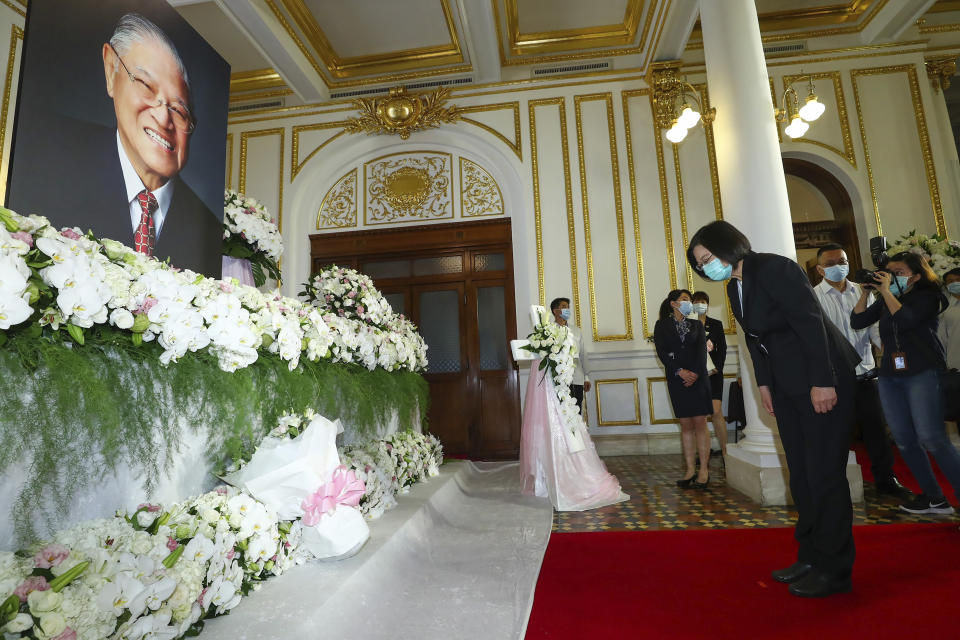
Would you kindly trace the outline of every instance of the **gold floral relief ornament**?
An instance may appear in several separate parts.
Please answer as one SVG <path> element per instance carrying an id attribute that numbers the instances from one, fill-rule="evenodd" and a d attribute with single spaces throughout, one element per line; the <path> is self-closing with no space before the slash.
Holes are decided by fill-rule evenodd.
<path id="1" fill-rule="evenodd" d="M 456 105 L 444 106 L 450 94 L 450 90 L 444 87 L 439 87 L 432 92 L 425 94 L 408 94 L 405 87 L 400 86 L 391 89 L 388 97 L 374 98 L 361 98 L 353 101 L 353 105 L 361 112 L 359 117 L 349 119 L 345 130 L 349 133 L 388 134 L 396 134 L 407 140 L 412 132 L 425 129 L 438 127 L 442 124 L 460 121 L 462 111 Z"/>

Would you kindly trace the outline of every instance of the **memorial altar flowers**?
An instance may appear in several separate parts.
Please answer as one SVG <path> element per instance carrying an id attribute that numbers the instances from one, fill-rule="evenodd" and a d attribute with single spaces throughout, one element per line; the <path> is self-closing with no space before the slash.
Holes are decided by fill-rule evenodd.
<path id="1" fill-rule="evenodd" d="M 223 254 L 231 258 L 249 261 L 253 282 L 256 287 L 263 286 L 267 276 L 276 281 L 280 281 L 279 261 L 283 253 L 282 237 L 275 221 L 264 206 L 255 199 L 230 189 L 224 192 L 223 241 Z"/>
<path id="2" fill-rule="evenodd" d="M 911 252 L 919 254 L 925 258 L 938 276 L 942 278 L 944 274 L 954 268 L 960 267 L 960 242 L 936 235 L 918 234 L 916 230 L 912 230 L 897 240 L 893 245 L 888 247 L 887 254 L 891 257 L 902 252 Z"/>

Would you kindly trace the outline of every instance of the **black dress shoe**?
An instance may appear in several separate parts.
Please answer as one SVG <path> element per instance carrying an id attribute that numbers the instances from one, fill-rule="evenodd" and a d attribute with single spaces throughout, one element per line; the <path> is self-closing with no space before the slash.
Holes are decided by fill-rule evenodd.
<path id="1" fill-rule="evenodd" d="M 696 472 L 688 478 L 680 479 L 676 481 L 676 485 L 680 488 L 689 488 L 695 480 L 696 476 Z"/>
<path id="2" fill-rule="evenodd" d="M 771 573 L 772 577 L 777 581 L 783 583 L 792 583 L 797 581 L 809 574 L 813 569 L 813 565 L 799 561 L 784 569 L 776 570 Z"/>
<path id="3" fill-rule="evenodd" d="M 840 577 L 815 570 L 809 573 L 802 579 L 790 585 L 789 592 L 793 595 L 801 597 L 816 598 L 826 597 L 838 593 L 844 593 L 852 591 L 852 585 L 850 577 Z"/>
<path id="4" fill-rule="evenodd" d="M 700 490 L 706 490 L 708 486 L 709 482 L 709 473 L 707 479 L 702 483 L 698 481 L 694 480 L 689 484 L 692 488 Z"/>
<path id="5" fill-rule="evenodd" d="M 894 496 L 902 500 L 907 500 L 911 499 L 915 496 L 910 490 L 903 486 L 895 476 L 892 476 L 885 480 L 875 482 L 875 487 L 878 493 L 882 495 L 889 495 Z"/>

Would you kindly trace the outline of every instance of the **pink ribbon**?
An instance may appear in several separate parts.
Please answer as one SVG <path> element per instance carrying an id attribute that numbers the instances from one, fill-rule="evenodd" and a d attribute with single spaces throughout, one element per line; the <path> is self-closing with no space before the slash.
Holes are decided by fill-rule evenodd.
<path id="1" fill-rule="evenodd" d="M 348 470 L 343 464 L 335 468 L 330 481 L 320 486 L 316 491 L 300 504 L 305 513 L 302 519 L 304 524 L 308 526 L 316 526 L 324 514 L 332 514 L 338 505 L 357 506 L 365 491 L 365 484 L 359 480 L 353 470 Z"/>

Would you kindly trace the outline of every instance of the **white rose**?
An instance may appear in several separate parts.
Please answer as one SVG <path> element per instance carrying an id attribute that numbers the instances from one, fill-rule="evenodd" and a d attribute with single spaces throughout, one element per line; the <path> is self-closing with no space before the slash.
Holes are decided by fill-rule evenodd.
<path id="1" fill-rule="evenodd" d="M 20 613 L 12 620 L 2 627 L 0 627 L 0 632 L 15 634 L 25 631 L 33 625 L 33 619 L 28 613 Z"/>
<path id="2" fill-rule="evenodd" d="M 118 308 L 111 313 L 109 318 L 111 324 L 121 329 L 128 329 L 132 327 L 134 323 L 134 316 L 129 310 L 122 308 Z"/>

